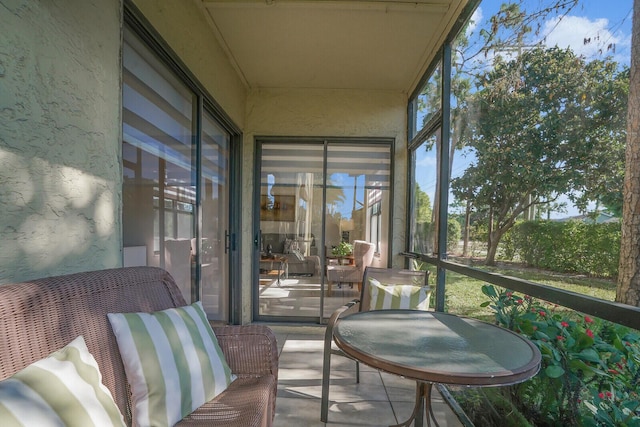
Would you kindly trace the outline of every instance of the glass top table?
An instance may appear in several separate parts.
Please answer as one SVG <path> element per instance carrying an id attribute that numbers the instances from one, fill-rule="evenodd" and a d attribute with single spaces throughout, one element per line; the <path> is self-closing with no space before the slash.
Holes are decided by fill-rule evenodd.
<path id="1" fill-rule="evenodd" d="M 344 353 L 365 364 L 389 373 L 417 380 L 416 407 L 410 419 L 401 425 L 408 425 L 414 418 L 416 426 L 422 426 L 422 404 L 430 411 L 430 396 L 432 383 L 474 386 L 491 386 L 515 384 L 527 380 L 536 374 L 540 368 L 541 356 L 539 350 L 532 342 L 509 330 L 481 321 L 445 313 L 408 310 L 382 310 L 356 313 L 345 317 L 338 321 L 333 331 L 336 344 Z"/>

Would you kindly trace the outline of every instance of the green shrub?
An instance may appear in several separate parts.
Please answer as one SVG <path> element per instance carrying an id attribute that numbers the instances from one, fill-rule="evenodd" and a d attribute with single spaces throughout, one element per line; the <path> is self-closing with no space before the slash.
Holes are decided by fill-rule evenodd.
<path id="1" fill-rule="evenodd" d="M 453 219 L 449 219 L 447 226 L 447 252 L 454 252 L 458 249 L 458 244 L 461 238 L 461 232 L 462 228 L 460 224 L 457 220 Z"/>
<path id="2" fill-rule="evenodd" d="M 575 312 L 558 312 L 556 306 L 539 302 L 529 297 L 516 295 L 509 291 L 498 292 L 494 286 L 484 285 L 481 291 L 491 299 L 481 305 L 490 307 L 494 311 L 497 324 L 517 332 L 528 338 L 539 348 L 542 355 L 541 371 L 531 380 L 510 387 L 509 395 L 513 404 L 534 426 L 574 425 L 592 427 L 599 426 L 640 426 L 640 399 L 638 392 L 640 385 L 640 336 L 626 328 L 612 323 L 590 318 Z"/>
<path id="3" fill-rule="evenodd" d="M 619 223 L 606 223 L 600 224 L 577 221 L 558 222 L 554 221 L 520 221 L 505 235 L 500 254 L 507 259 L 520 261 L 531 267 L 541 268 L 554 271 L 576 273 L 599 277 L 617 277 L 621 232 Z"/>

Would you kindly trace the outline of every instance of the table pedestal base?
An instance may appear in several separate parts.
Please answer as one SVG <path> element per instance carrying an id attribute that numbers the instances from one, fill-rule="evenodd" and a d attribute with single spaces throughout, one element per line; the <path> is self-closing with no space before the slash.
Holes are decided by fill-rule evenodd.
<path id="1" fill-rule="evenodd" d="M 433 383 L 417 382 L 416 385 L 416 400 L 413 412 L 409 418 L 403 423 L 391 426 L 389 427 L 406 427 L 410 426 L 411 422 L 414 421 L 414 427 L 423 427 L 423 413 L 426 413 L 427 425 L 431 427 L 431 419 L 433 419 L 435 426 L 440 427 L 433 413 L 433 409 L 431 403 L 431 394 Z"/>

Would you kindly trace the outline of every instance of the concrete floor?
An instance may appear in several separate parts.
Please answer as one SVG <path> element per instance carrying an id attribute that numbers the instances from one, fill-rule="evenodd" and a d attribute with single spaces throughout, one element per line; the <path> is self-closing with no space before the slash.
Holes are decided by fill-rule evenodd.
<path id="1" fill-rule="evenodd" d="M 314 326 L 270 324 L 271 329 L 275 332 L 280 353 L 278 391 L 274 427 L 303 426 L 307 427 L 322 426 L 387 426 L 403 422 L 409 417 L 413 409 L 415 397 L 415 382 L 389 374 L 379 372 L 361 364 L 361 380 L 358 385 L 355 381 L 355 365 L 353 361 L 339 356 L 332 357 L 331 382 L 329 397 L 330 401 L 328 423 L 320 422 L 320 412 L 324 327 Z M 441 427 L 458 427 L 463 425 L 438 393 L 434 392 L 432 402 L 436 419 Z"/>
<path id="2" fill-rule="evenodd" d="M 279 283 L 273 279 L 261 279 L 259 292 L 260 298 L 260 315 L 268 316 L 305 317 L 317 319 L 320 315 L 321 296 L 323 288 L 317 276 L 308 277 L 292 276 L 288 278 L 282 278 Z M 357 286 L 345 284 L 340 287 L 334 286 L 330 297 L 325 290 L 323 302 L 323 316 L 327 318 L 338 308 L 355 298 L 359 297 L 359 291 Z"/>

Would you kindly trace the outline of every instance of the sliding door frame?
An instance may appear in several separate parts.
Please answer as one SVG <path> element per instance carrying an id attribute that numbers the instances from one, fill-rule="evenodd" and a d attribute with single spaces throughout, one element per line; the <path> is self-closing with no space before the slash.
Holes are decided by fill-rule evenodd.
<path id="1" fill-rule="evenodd" d="M 262 147 L 264 143 L 272 143 L 291 144 L 292 148 L 297 144 L 323 144 L 322 221 L 321 227 L 322 233 L 320 243 L 325 244 L 326 207 L 327 155 L 329 145 L 336 145 L 341 143 L 354 145 L 361 144 L 388 146 L 390 158 L 389 173 L 389 212 L 387 222 L 387 266 L 391 266 L 392 260 L 393 212 L 394 200 L 394 185 L 395 139 L 378 137 L 328 137 L 254 136 L 254 164 L 253 225 L 252 229 L 253 245 L 251 252 L 252 290 L 253 321 L 309 323 L 318 324 L 326 323 L 329 316 L 323 316 L 324 310 L 324 292 L 326 284 L 324 254 L 320 252 L 320 263 L 321 267 L 320 278 L 322 286 L 318 316 L 277 316 L 260 314 L 259 273 L 259 264 L 261 233 L 260 222 L 260 206 L 262 170 Z"/>

